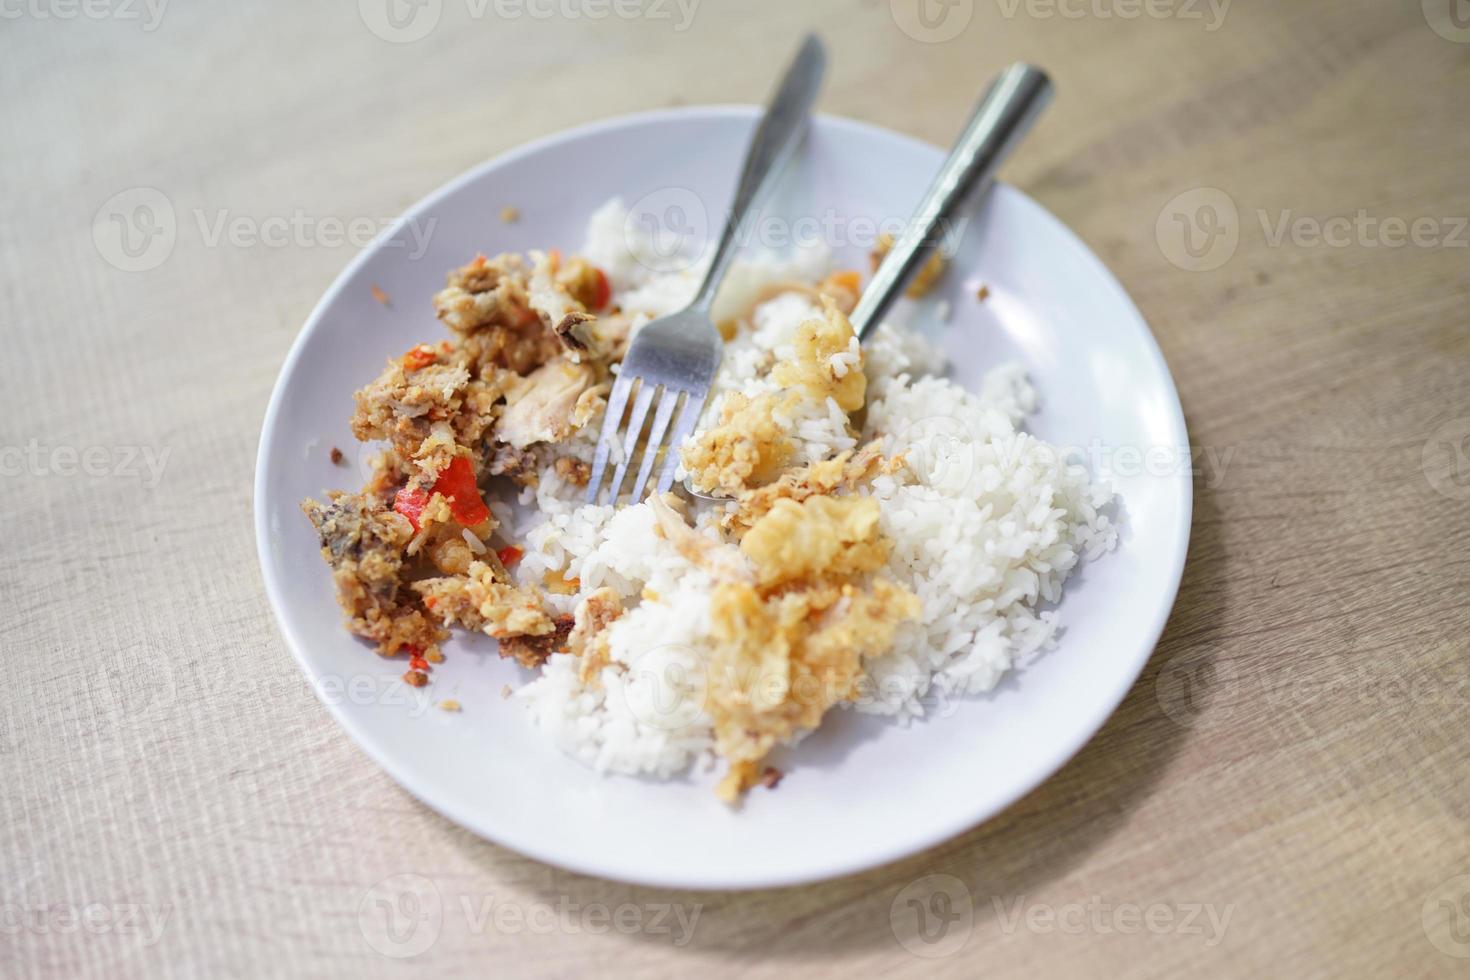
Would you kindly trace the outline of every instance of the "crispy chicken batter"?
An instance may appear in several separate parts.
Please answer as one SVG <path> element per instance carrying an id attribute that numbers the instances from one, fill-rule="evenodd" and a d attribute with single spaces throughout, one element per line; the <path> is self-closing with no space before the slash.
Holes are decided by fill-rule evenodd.
<path id="1" fill-rule="evenodd" d="M 767 515 L 756 522 L 741 540 L 740 550 L 756 564 L 758 584 L 767 588 L 796 580 L 821 576 L 851 576 L 876 570 L 888 559 L 889 543 L 878 533 L 879 509 L 877 501 L 869 497 L 838 497 L 814 496 L 801 503 L 788 499 L 777 500 Z"/>
<path id="2" fill-rule="evenodd" d="M 832 458 L 787 471 L 775 482 L 759 488 L 746 491 L 739 496 L 739 508 L 724 515 L 721 520 L 722 527 L 740 534 L 768 513 L 778 500 L 789 499 L 799 503 L 813 496 L 833 494 L 839 490 L 851 491 L 875 472 L 892 472 L 901 462 L 901 456 L 884 461 L 876 441 L 856 452 L 847 450 Z"/>
<path id="3" fill-rule="evenodd" d="M 830 296 L 823 295 L 824 318 L 805 321 L 799 328 L 795 340 L 796 355 L 793 360 L 778 362 L 772 370 L 772 379 L 785 388 L 804 388 L 811 397 L 819 399 L 832 398 L 843 411 L 850 413 L 864 406 L 866 391 L 866 377 L 862 369 L 863 359 L 851 322 Z M 858 355 L 854 366 L 838 366 L 833 364 L 833 356 L 850 351 Z"/>
<path id="4" fill-rule="evenodd" d="M 889 581 L 879 579 L 868 592 L 851 585 L 817 584 L 810 588 L 763 596 L 757 588 L 733 582 L 717 586 L 712 601 L 715 648 L 707 702 L 716 732 L 717 749 L 731 764 L 716 790 L 721 799 L 732 804 L 759 779 L 764 758 L 773 748 L 802 731 L 817 727 L 828 708 L 857 695 L 864 659 L 887 651 L 899 622 L 918 616 L 920 603 L 912 593 Z"/>
<path id="5" fill-rule="evenodd" d="M 337 492 L 330 494 L 328 505 L 307 499 L 302 508 L 320 537 L 322 554 L 330 566 L 349 631 L 375 643 L 380 654 L 391 655 L 406 647 L 416 647 L 423 651 L 432 651 L 449 635 L 408 601 L 401 588 L 402 552 L 414 531 L 407 520 L 385 508 L 380 500 L 365 495 Z"/>
<path id="6" fill-rule="evenodd" d="M 783 401 L 776 393 L 750 398 L 738 392 L 731 392 L 724 397 L 718 423 L 687 443 L 682 452 L 682 459 L 695 489 L 704 492 L 720 491 L 731 496 L 776 479 L 795 449 L 775 415 Z"/>
<path id="7" fill-rule="evenodd" d="M 619 595 L 611 588 L 603 587 L 594 591 L 581 601 L 574 611 L 574 624 L 567 642 L 568 651 L 580 658 L 579 676 L 583 683 L 592 683 L 602 668 L 610 664 L 610 646 L 606 631 L 609 625 L 622 616 L 624 609 Z"/>
<path id="8" fill-rule="evenodd" d="M 921 298 L 929 292 L 941 277 L 947 268 L 947 261 L 941 251 L 935 250 L 907 288 L 906 296 L 916 299 Z M 871 268 L 875 271 L 895 244 L 894 235 L 884 231 L 870 255 Z"/>
<path id="9" fill-rule="evenodd" d="M 421 580 L 412 584 L 436 617 L 446 625 L 458 625 L 499 638 L 514 636 L 542 636 L 553 632 L 556 624 L 545 611 L 539 597 L 532 591 L 518 587 L 485 561 L 473 561 L 465 574 Z"/>

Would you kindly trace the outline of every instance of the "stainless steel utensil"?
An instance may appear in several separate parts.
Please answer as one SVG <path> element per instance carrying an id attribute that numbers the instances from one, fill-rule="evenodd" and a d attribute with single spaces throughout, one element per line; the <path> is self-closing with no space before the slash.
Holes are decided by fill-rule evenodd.
<path id="1" fill-rule="evenodd" d="M 605 472 L 616 447 L 621 449 L 607 491 L 607 501 L 616 503 L 632 463 L 639 462 L 631 491 L 632 500 L 640 500 L 661 453 L 664 458 L 656 489 L 662 493 L 672 486 L 680 448 L 697 423 L 721 359 L 723 342 L 710 316 L 714 296 L 736 252 L 736 234 L 803 135 L 825 68 L 825 52 L 816 37 L 808 34 L 772 100 L 749 147 L 729 218 L 703 283 L 693 302 L 685 310 L 649 323 L 638 332 L 624 360 L 609 398 L 587 492 L 587 502 L 597 502 L 602 493 Z M 654 414 L 644 441 L 643 432 L 651 408 Z M 631 399 L 632 407 L 622 422 Z M 644 446 L 639 460 L 640 440 Z"/>

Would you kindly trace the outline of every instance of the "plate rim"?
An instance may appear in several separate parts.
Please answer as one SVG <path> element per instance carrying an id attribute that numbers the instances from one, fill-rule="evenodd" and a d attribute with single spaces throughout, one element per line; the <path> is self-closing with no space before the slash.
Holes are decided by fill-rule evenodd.
<path id="1" fill-rule="evenodd" d="M 308 338 L 360 269 L 415 216 L 491 172 L 530 155 L 597 134 L 644 123 L 717 118 L 754 119 L 763 107 L 743 104 L 715 104 L 661 108 L 617 115 L 564 129 L 515 146 L 459 173 L 407 207 L 390 226 L 343 267 L 303 322 L 280 367 L 261 424 L 252 491 L 257 558 L 276 629 L 319 700 L 359 750 L 419 802 L 451 822 L 487 840 L 554 867 L 609 880 L 656 888 L 736 891 L 804 885 L 878 868 L 933 848 L 995 817 L 1059 772 L 1098 733 L 1132 689 L 1156 650 L 1180 590 L 1192 532 L 1193 484 L 1188 467 L 1173 477 L 1180 502 L 1180 526 L 1174 529 L 1178 544 L 1154 620 L 1139 630 L 1139 654 L 1078 730 L 1079 734 L 1047 766 L 1041 766 L 1003 795 L 938 826 L 931 833 L 820 869 L 804 869 L 788 874 L 723 875 L 715 879 L 697 874 L 630 874 L 623 868 L 566 855 L 515 834 L 489 830 L 471 814 L 437 797 L 432 786 L 421 785 L 410 768 L 398 764 L 364 733 L 344 704 L 327 696 L 284 614 L 285 598 L 268 561 L 271 543 L 265 476 L 287 384 L 304 353 Z M 1181 448 L 1190 444 L 1178 388 L 1153 332 L 1134 300 L 1103 260 L 1067 225 L 1023 191 L 999 181 L 995 192 L 1016 196 L 1019 203 L 1076 247 L 1131 310 L 1152 366 L 1162 379 L 1170 402 L 1169 425 Z M 813 114 L 821 125 L 883 138 L 942 155 L 945 151 L 926 141 L 869 122 L 826 113 Z"/>

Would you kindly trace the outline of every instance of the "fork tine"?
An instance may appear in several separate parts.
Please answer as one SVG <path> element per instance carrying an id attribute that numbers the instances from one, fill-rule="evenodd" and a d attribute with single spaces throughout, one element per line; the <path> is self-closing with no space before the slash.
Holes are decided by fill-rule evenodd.
<path id="1" fill-rule="evenodd" d="M 689 392 L 686 400 L 668 443 L 668 453 L 657 486 L 657 492 L 661 494 L 668 491 L 672 486 L 680 456 L 680 450 L 684 442 L 693 431 L 697 423 L 708 394 L 707 390 L 702 392 Z"/>
<path id="2" fill-rule="evenodd" d="M 655 465 L 659 450 L 664 448 L 664 436 L 675 408 L 683 394 L 680 390 L 670 387 L 664 387 L 648 436 L 644 452 L 631 493 L 631 499 L 636 503 L 643 498 L 648 479 Z"/>
<path id="3" fill-rule="evenodd" d="M 609 503 L 616 505 L 627 472 L 634 459 L 640 437 L 653 398 L 660 386 L 640 377 L 637 396 L 630 414 L 624 437 L 622 458 L 618 462 L 611 481 L 609 495 Z"/>
<path id="4" fill-rule="evenodd" d="M 620 424 L 635 380 L 632 376 L 624 374 L 617 377 L 607 403 L 602 429 L 595 452 L 592 473 L 589 479 L 586 498 L 587 503 L 597 503 L 611 447 L 618 436 Z"/>

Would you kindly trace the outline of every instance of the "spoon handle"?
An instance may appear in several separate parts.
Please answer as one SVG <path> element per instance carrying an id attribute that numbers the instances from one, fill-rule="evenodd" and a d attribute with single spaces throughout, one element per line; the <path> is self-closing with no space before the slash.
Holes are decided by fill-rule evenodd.
<path id="1" fill-rule="evenodd" d="M 849 319 L 860 340 L 881 321 L 908 282 L 940 244 L 945 229 L 976 188 L 988 189 L 999 166 L 1024 136 L 1052 95 L 1050 79 L 1040 69 L 1018 62 L 1005 69 L 990 86 L 900 237 L 881 263 Z"/>

